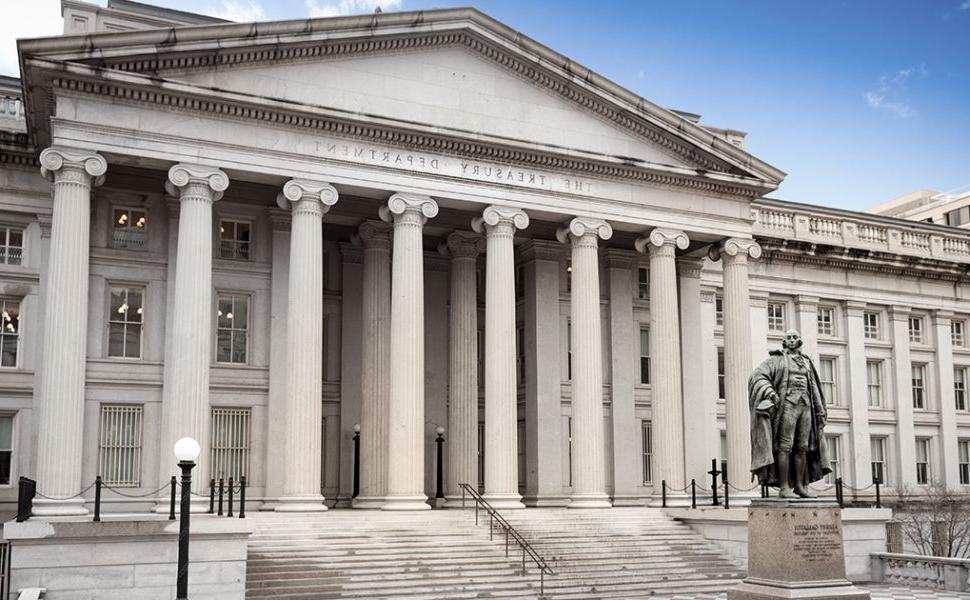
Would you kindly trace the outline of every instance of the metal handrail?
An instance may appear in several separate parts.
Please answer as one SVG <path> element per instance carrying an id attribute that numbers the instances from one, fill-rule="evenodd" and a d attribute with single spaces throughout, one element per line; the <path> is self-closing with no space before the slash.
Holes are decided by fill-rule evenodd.
<path id="1" fill-rule="evenodd" d="M 506 556 L 509 556 L 509 543 L 510 539 L 518 544 L 522 550 L 522 575 L 526 575 L 526 555 L 534 562 L 540 573 L 540 597 L 544 596 L 544 574 L 557 575 L 526 539 L 524 538 L 479 493 L 479 492 L 467 483 L 460 483 L 459 486 L 462 491 L 462 508 L 464 508 L 466 491 L 475 501 L 476 526 L 478 522 L 478 510 L 480 505 L 490 517 L 490 539 L 492 539 L 493 526 L 495 521 L 504 529 L 506 538 Z"/>

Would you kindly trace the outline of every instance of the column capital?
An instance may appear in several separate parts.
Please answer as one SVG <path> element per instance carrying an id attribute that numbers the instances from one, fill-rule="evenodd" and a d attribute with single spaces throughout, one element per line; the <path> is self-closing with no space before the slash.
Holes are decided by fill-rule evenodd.
<path id="1" fill-rule="evenodd" d="M 42 238 L 50 238 L 52 229 L 53 215 L 45 213 L 38 213 L 37 218 Z"/>
<path id="2" fill-rule="evenodd" d="M 611 238 L 613 233 L 612 226 L 605 220 L 587 217 L 575 217 L 562 227 L 558 229 L 556 235 L 558 240 L 563 243 L 568 243 L 571 238 L 574 243 L 580 239 L 588 236 L 595 242 L 596 238 L 607 240 Z"/>
<path id="3" fill-rule="evenodd" d="M 667 246 L 684 250 L 689 246 L 689 237 L 683 231 L 663 228 L 655 228 L 651 231 L 635 240 L 635 247 L 638 252 L 645 253 L 651 248 L 660 248 Z"/>
<path id="4" fill-rule="evenodd" d="M 632 268 L 637 255 L 630 250 L 619 248 L 606 248 L 604 252 L 606 263 L 608 269 L 621 269 L 626 270 Z"/>
<path id="5" fill-rule="evenodd" d="M 318 213 L 321 217 L 338 201 L 338 191 L 328 183 L 302 179 L 291 179 L 284 184 L 282 190 L 277 196 L 277 205 L 283 209 L 289 209 L 295 212 L 299 210 L 307 210 Z"/>
<path id="6" fill-rule="evenodd" d="M 716 261 L 723 257 L 729 257 L 734 259 L 747 260 L 747 258 L 759 259 L 762 255 L 762 248 L 755 240 L 744 238 L 728 238 L 717 244 L 711 246 L 709 252 L 709 256 L 711 260 Z"/>
<path id="7" fill-rule="evenodd" d="M 168 172 L 168 179 L 165 184 L 166 192 L 176 198 L 180 198 L 182 193 L 191 184 L 198 184 L 206 186 L 211 190 L 212 201 L 219 201 L 229 184 L 229 178 L 221 169 L 209 166 L 184 163 L 179 163 L 171 167 Z"/>
<path id="8" fill-rule="evenodd" d="M 427 220 L 436 216 L 439 210 L 438 204 L 429 196 L 424 195 L 401 193 L 395 193 L 388 200 L 386 205 L 380 208 L 379 215 L 382 220 L 390 223 L 402 218 L 412 219 L 422 226 Z"/>
<path id="9" fill-rule="evenodd" d="M 525 241 L 521 249 L 521 256 L 524 262 L 530 262 L 539 260 L 544 261 L 552 261 L 557 262 L 562 259 L 563 249 L 560 244 L 552 241 L 533 238 Z"/>
<path id="10" fill-rule="evenodd" d="M 53 181 L 58 175 L 70 171 L 93 178 L 92 185 L 97 187 L 103 183 L 107 167 L 107 162 L 100 154 L 87 150 L 59 147 L 50 147 L 41 152 L 39 159 L 42 175 L 49 180 Z"/>
<path id="11" fill-rule="evenodd" d="M 475 259 L 485 248 L 485 243 L 483 238 L 477 233 L 467 231 L 457 230 L 447 236 L 446 240 L 438 246 L 439 253 L 443 256 L 455 258 Z"/>
<path id="12" fill-rule="evenodd" d="M 267 210 L 267 215 L 272 227 L 272 231 L 289 231 L 292 221 L 292 215 L 290 211 L 275 207 L 269 207 Z"/>
<path id="13" fill-rule="evenodd" d="M 393 227 L 388 223 L 382 221 L 366 220 L 359 225 L 356 233 L 351 237 L 351 241 L 355 246 L 367 249 L 373 248 L 385 250 L 390 252 L 392 243 L 392 237 Z"/>
<path id="14" fill-rule="evenodd" d="M 528 216 L 522 209 L 492 205 L 485 208 L 480 216 L 473 219 L 471 225 L 475 232 L 488 235 L 497 230 L 508 235 L 514 234 L 515 229 L 524 229 L 528 226 L 530 221 Z"/>

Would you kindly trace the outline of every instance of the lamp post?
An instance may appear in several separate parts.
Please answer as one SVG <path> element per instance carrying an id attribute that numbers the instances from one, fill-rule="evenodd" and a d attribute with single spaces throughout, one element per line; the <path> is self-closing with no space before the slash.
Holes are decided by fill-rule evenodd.
<path id="1" fill-rule="evenodd" d="M 181 483 L 182 487 L 181 494 L 180 519 L 177 576 L 177 591 L 176 600 L 187 600 L 189 553 L 190 512 L 191 492 L 191 471 L 195 465 L 201 450 L 199 443 L 191 437 L 186 437 L 178 440 L 174 446 L 174 452 L 182 473 Z"/>
<path id="2" fill-rule="evenodd" d="M 353 440 L 354 446 L 353 482 L 352 499 L 355 499 L 359 493 L 360 471 L 360 435 L 361 427 L 360 423 L 356 423 L 353 428 L 354 432 Z"/>
<path id="3" fill-rule="evenodd" d="M 438 426 L 436 429 L 437 436 L 435 440 L 437 451 L 436 480 L 436 499 L 444 499 L 443 486 L 443 446 L 444 440 L 443 435 L 445 430 L 442 426 Z"/>

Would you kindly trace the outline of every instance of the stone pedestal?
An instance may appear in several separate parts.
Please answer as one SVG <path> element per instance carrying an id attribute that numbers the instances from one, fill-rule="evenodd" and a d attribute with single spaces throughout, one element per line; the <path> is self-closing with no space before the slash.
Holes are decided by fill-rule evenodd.
<path id="1" fill-rule="evenodd" d="M 836 502 L 816 500 L 753 499 L 748 509 L 748 575 L 738 587 L 728 593 L 728 600 L 808 599 L 817 600 L 869 600 L 869 592 L 855 587 L 846 577 L 841 511 Z"/>

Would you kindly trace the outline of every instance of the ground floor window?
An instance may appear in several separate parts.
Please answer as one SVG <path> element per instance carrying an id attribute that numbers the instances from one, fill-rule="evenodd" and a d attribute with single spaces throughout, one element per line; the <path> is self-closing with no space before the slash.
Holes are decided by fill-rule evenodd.
<path id="1" fill-rule="evenodd" d="M 100 410 L 99 457 L 99 472 L 105 485 L 117 487 L 138 487 L 140 483 L 143 409 L 142 405 L 117 405 L 103 404 Z"/>
<path id="2" fill-rule="evenodd" d="M 958 466 L 959 468 L 959 480 L 961 485 L 970 485 L 970 441 L 962 440 L 958 442 L 959 460 Z"/>
<path id="3" fill-rule="evenodd" d="M 873 481 L 882 484 L 886 483 L 886 437 L 874 437 L 870 439 L 871 451 L 871 466 Z"/>
<path id="4" fill-rule="evenodd" d="M 916 443 L 916 474 L 917 484 L 924 485 L 929 484 L 930 476 L 930 467 L 929 458 L 930 454 L 929 445 L 929 439 L 925 438 L 917 438 Z"/>
<path id="5" fill-rule="evenodd" d="M 216 479 L 224 479 L 233 478 L 238 480 L 240 476 L 249 476 L 250 438 L 250 424 L 251 410 L 247 408 L 213 408 L 211 424 L 211 463 L 212 467 L 211 476 Z"/>
<path id="6" fill-rule="evenodd" d="M 651 421 L 642 420 L 642 463 L 643 481 L 644 485 L 652 484 L 652 426 Z"/>
<path id="7" fill-rule="evenodd" d="M 828 456 L 829 466 L 831 471 L 826 477 L 826 482 L 833 485 L 841 475 L 840 467 L 841 449 L 840 436 L 833 435 L 831 436 L 825 436 L 826 451 Z"/>
<path id="8" fill-rule="evenodd" d="M 0 485 L 10 485 L 12 480 L 13 433 L 13 415 L 0 415 Z"/>

